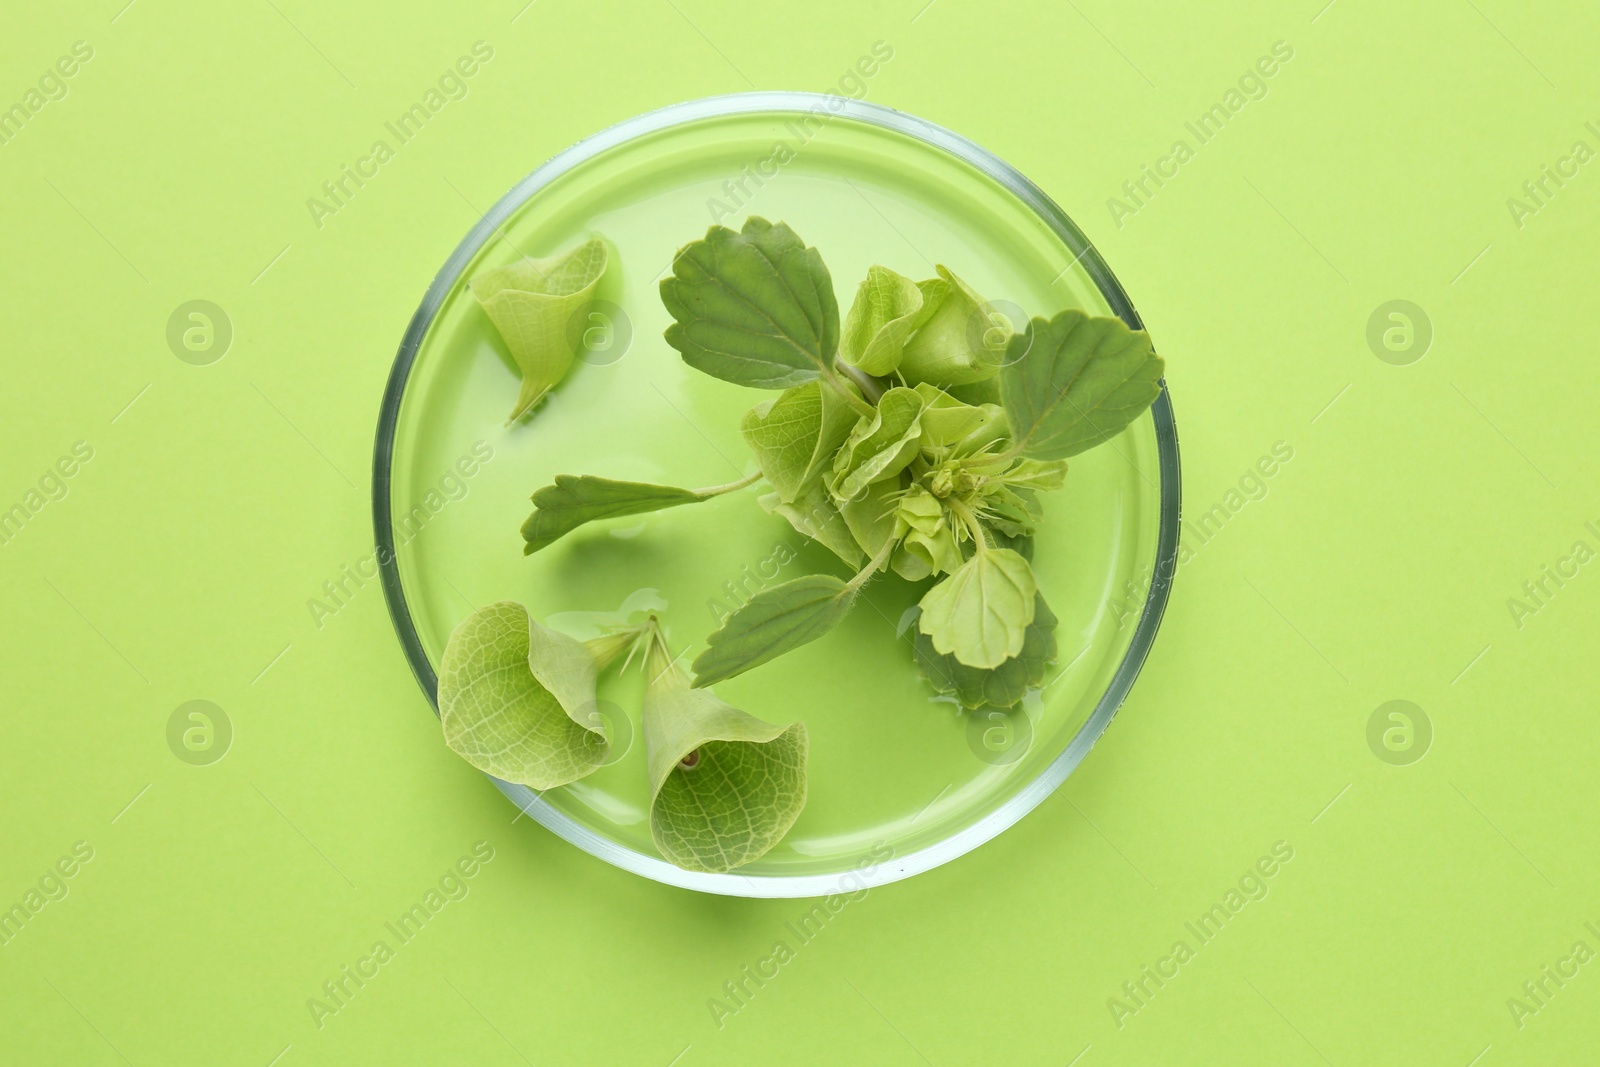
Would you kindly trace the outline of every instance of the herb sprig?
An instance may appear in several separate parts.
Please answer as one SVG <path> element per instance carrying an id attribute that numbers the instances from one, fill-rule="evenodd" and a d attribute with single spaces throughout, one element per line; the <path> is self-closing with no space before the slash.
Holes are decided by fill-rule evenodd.
<path id="1" fill-rule="evenodd" d="M 985 300 L 949 268 L 938 265 L 935 278 L 916 281 L 879 264 L 868 271 L 842 324 L 827 265 L 786 224 L 750 217 L 739 232 L 718 225 L 680 250 L 659 290 L 673 321 L 664 337 L 690 366 L 729 383 L 782 392 L 748 410 L 740 425 L 760 475 L 713 489 L 691 490 L 564 475 L 534 495 L 535 510 L 522 529 L 529 553 L 586 521 L 692 503 L 764 480 L 770 488 L 759 503 L 858 569 L 847 579 L 825 574 L 805 575 L 763 590 L 727 617 L 692 666 L 697 688 L 731 678 L 825 635 L 847 615 L 864 583 L 888 568 L 914 583 L 936 578 L 919 600 L 917 661 L 936 686 L 970 706 L 1019 699 L 1054 652 L 1054 621 L 1030 565 L 1032 540 L 1043 516 L 1039 495 L 1062 486 L 1069 458 L 1112 438 L 1147 409 L 1159 394 L 1163 365 L 1145 332 L 1074 309 L 1032 319 L 1020 333 L 997 331 Z"/>

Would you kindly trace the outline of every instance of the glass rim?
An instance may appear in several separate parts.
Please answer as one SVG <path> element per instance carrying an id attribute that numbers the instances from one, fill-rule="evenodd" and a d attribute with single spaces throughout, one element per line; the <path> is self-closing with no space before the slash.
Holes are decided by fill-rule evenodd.
<path id="1" fill-rule="evenodd" d="M 405 331 L 385 387 L 379 415 L 373 458 L 373 521 L 381 581 L 392 622 L 409 664 L 437 716 L 437 677 L 410 614 L 396 556 L 391 496 L 394 440 L 406 385 L 424 337 L 467 264 L 516 210 L 553 181 L 599 155 L 637 137 L 710 118 L 764 112 L 824 114 L 847 118 L 903 134 L 945 151 L 990 177 L 1032 209 L 1083 265 L 1109 306 L 1132 329 L 1142 329 L 1142 321 L 1113 273 L 1074 222 L 1030 179 L 988 150 L 942 126 L 885 106 L 831 94 L 795 91 L 760 91 L 712 96 L 664 107 L 629 118 L 580 140 L 536 168 L 499 199 L 458 244 L 433 279 Z M 938 842 L 870 868 L 828 874 L 776 875 L 693 872 L 604 837 L 543 800 L 537 791 L 486 775 L 518 808 L 560 838 L 621 869 L 670 885 L 712 894 L 758 898 L 809 898 L 885 885 L 940 866 L 989 841 L 1035 808 L 1071 775 L 1119 711 L 1149 653 L 1166 606 L 1177 564 L 1181 492 L 1178 440 L 1170 396 L 1164 377 L 1151 411 L 1156 433 L 1159 476 L 1159 531 L 1150 582 L 1133 637 L 1105 692 L 1061 753 L 1018 792 L 976 822 Z"/>

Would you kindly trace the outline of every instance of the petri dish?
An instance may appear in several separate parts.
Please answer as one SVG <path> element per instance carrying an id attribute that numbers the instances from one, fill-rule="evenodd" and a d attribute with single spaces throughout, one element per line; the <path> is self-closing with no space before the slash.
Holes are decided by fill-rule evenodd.
<path id="1" fill-rule="evenodd" d="M 831 95 L 762 92 L 713 97 L 643 114 L 580 141 L 533 171 L 488 211 L 443 264 L 406 330 L 382 400 L 374 457 L 373 520 L 386 598 L 401 646 L 428 700 L 436 700 L 436 668 L 452 628 L 477 605 L 516 599 L 537 618 L 584 638 L 621 611 L 660 607 L 675 649 L 695 655 L 724 612 L 764 586 L 811 572 L 843 573 L 843 564 L 743 495 L 588 527 L 527 558 L 519 534 L 533 490 L 568 472 L 689 486 L 724 484 L 756 469 L 737 432 L 742 412 L 773 393 L 740 388 L 689 369 L 661 337 L 670 320 L 657 291 L 677 249 L 718 223 L 737 228 L 748 214 L 786 222 L 826 260 L 843 313 L 872 263 L 924 278 L 945 263 L 988 299 L 996 329 L 1073 307 L 1143 325 L 1111 271 L 1069 218 L 1021 173 L 967 139 L 903 112 Z M 848 620 L 825 638 L 715 687 L 720 698 L 774 723 L 806 721 L 810 738 L 807 807 L 787 836 L 762 859 L 729 873 L 687 872 L 661 859 L 650 839 L 637 673 L 603 679 L 599 698 L 615 734 L 613 761 L 579 782 L 542 793 L 490 778 L 508 798 L 547 830 L 612 865 L 661 882 L 713 894 L 798 898 L 884 884 L 952 861 L 1019 821 L 1076 769 L 1124 701 L 1154 640 L 1175 572 L 1180 498 L 1178 439 L 1166 385 L 1156 404 L 1114 440 L 1074 458 L 1064 489 L 1048 494 L 1033 560 L 1043 593 L 1058 619 L 1058 654 L 1041 687 L 1012 712 L 964 712 L 922 680 L 911 653 L 908 613 L 924 589 L 890 574 L 872 580 Z M 547 255 L 595 232 L 610 242 L 611 257 L 575 368 L 528 418 L 506 425 L 520 376 L 466 284 L 477 272 L 529 255 Z"/>

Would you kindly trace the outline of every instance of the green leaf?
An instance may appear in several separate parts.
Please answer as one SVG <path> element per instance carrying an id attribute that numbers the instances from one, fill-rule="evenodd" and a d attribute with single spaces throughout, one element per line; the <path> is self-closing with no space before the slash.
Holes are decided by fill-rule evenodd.
<path id="1" fill-rule="evenodd" d="M 915 485 L 900 499 L 897 517 L 907 530 L 902 545 L 905 556 L 896 570 L 908 580 L 917 580 L 932 574 L 953 572 L 963 564 L 963 558 L 947 513 L 940 501 L 921 485 Z"/>
<path id="2" fill-rule="evenodd" d="M 1028 561 L 1012 549 L 982 548 L 940 583 L 931 588 L 921 599 L 920 631 L 927 634 L 937 652 L 951 654 L 963 664 L 981 668 L 993 668 L 1020 652 L 1034 613 L 1037 584 Z"/>
<path id="3" fill-rule="evenodd" d="M 446 745 L 474 766 L 503 780 L 545 790 L 580 779 L 605 763 L 609 741 L 595 701 L 596 664 L 590 651 L 579 641 L 535 623 L 522 605 L 507 600 L 474 611 L 453 631 L 442 657 L 438 679 L 438 706 Z"/>
<path id="4" fill-rule="evenodd" d="M 1024 332 L 1011 338 L 1000 380 L 1002 397 L 1018 452 L 1041 461 L 1070 457 L 1111 438 L 1144 412 L 1159 395 L 1163 364 L 1144 331 L 1132 331 L 1117 317 L 1090 317 L 1080 310 L 1067 310 L 1048 320 L 1034 318 Z"/>
<path id="5" fill-rule="evenodd" d="M 869 374 L 883 376 L 893 373 L 899 365 L 903 349 L 912 332 L 921 327 L 937 306 L 925 299 L 923 289 L 915 281 L 885 267 L 874 265 L 858 288 L 855 298 L 845 318 L 839 352 L 843 359 Z"/>
<path id="6" fill-rule="evenodd" d="M 812 482 L 793 503 L 784 503 L 776 493 L 763 494 L 757 501 L 768 512 L 785 518 L 798 533 L 825 546 L 850 565 L 859 566 L 863 559 L 862 553 L 848 525 L 840 514 L 835 503 L 822 483 Z"/>
<path id="7" fill-rule="evenodd" d="M 1020 652 L 992 669 L 967 666 L 952 655 L 938 653 L 928 635 L 918 630 L 914 640 L 914 654 L 920 669 L 939 692 L 954 695 L 965 708 L 974 709 L 986 705 L 1005 708 L 1016 705 L 1030 689 L 1041 684 L 1047 664 L 1055 658 L 1057 647 L 1055 633 L 1058 621 L 1045 602 L 1042 594 L 1036 593 L 1034 616 L 1028 627 Z"/>
<path id="8" fill-rule="evenodd" d="M 1001 474 L 1001 480 L 1009 487 L 1043 491 L 1057 490 L 1063 485 L 1068 466 L 1066 459 L 1044 461 L 1023 459 Z"/>
<path id="9" fill-rule="evenodd" d="M 742 417 L 741 433 L 754 454 L 765 477 L 784 503 L 791 503 L 828 470 L 836 450 L 843 443 L 859 416 L 836 390 L 824 387 L 817 380 L 788 389 L 776 398 L 757 404 Z"/>
<path id="10" fill-rule="evenodd" d="M 902 488 L 899 479 L 887 479 L 869 484 L 857 497 L 844 501 L 838 509 L 857 543 L 869 557 L 875 557 L 888 540 L 898 538 L 903 531 L 898 522 L 897 513 L 897 498 Z"/>
<path id="11" fill-rule="evenodd" d="M 903 541 L 891 556 L 891 566 L 895 573 L 908 582 L 917 583 L 929 577 L 933 573 L 931 565 L 923 555 L 911 551 Z"/>
<path id="12" fill-rule="evenodd" d="M 519 397 L 508 421 L 518 419 L 566 375 L 582 342 L 582 328 L 599 282 L 607 267 L 608 253 L 605 241 L 596 235 L 569 251 L 539 259 L 529 258 L 481 273 L 470 280 L 472 292 L 500 333 L 523 376 Z"/>
<path id="13" fill-rule="evenodd" d="M 649 820 L 652 839 L 664 857 L 682 869 L 722 873 L 762 857 L 789 831 L 806 803 L 807 732 L 802 722 L 783 727 L 764 722 L 725 703 L 706 690 L 687 688 L 675 669 L 657 674 L 645 693 L 642 722 L 651 795 Z"/>
<path id="14" fill-rule="evenodd" d="M 1002 406 L 988 403 L 977 405 L 964 403 L 938 387 L 928 383 L 919 383 L 914 389 L 926 402 L 920 422 L 921 433 L 920 446 L 922 450 L 960 456 L 974 455 L 986 446 L 1007 437 L 1010 431 Z"/>
<path id="15" fill-rule="evenodd" d="M 984 300 L 963 281 L 940 264 L 936 269 L 940 278 L 922 283 L 925 297 L 935 304 L 926 321 L 905 344 L 898 370 L 908 383 L 928 382 L 943 387 L 974 383 L 995 377 L 1004 350 L 986 342 L 993 325 Z"/>
<path id="16" fill-rule="evenodd" d="M 965 403 L 976 405 L 1001 403 L 998 376 L 981 381 L 948 387 L 947 391 L 956 399 Z"/>
<path id="17" fill-rule="evenodd" d="M 860 495 L 870 483 L 896 475 L 908 465 L 918 452 L 920 430 L 919 419 L 923 405 L 923 398 L 912 389 L 897 386 L 884 392 L 871 416 L 863 415 L 835 456 L 832 474 L 828 480 L 830 490 L 837 500 L 846 501 Z"/>
<path id="18" fill-rule="evenodd" d="M 991 540 L 996 547 L 1012 549 L 1031 562 L 1034 554 L 1034 538 L 1032 534 L 1021 534 L 1014 536 L 989 526 L 988 531 Z"/>
<path id="19" fill-rule="evenodd" d="M 674 487 L 614 480 L 593 476 L 558 475 L 554 484 L 539 489 L 531 497 L 536 509 L 523 524 L 524 554 L 532 554 L 587 522 L 649 512 L 680 505 L 701 502 L 713 495 Z"/>
<path id="20" fill-rule="evenodd" d="M 703 688 L 742 673 L 819 638 L 836 626 L 851 611 L 856 589 L 835 576 L 817 574 L 803 576 L 760 591 L 725 620 L 719 630 L 708 636 L 708 648 L 693 662 L 695 688 Z"/>
<path id="21" fill-rule="evenodd" d="M 673 262 L 673 274 L 660 282 L 661 300 L 676 321 L 666 329 L 665 339 L 689 365 L 721 380 L 757 388 L 784 389 L 831 373 L 838 344 L 839 316 L 831 278 L 816 248 L 807 248 L 787 225 L 750 217 L 739 234 L 722 226 L 711 226 L 705 238 L 680 248 Z"/>

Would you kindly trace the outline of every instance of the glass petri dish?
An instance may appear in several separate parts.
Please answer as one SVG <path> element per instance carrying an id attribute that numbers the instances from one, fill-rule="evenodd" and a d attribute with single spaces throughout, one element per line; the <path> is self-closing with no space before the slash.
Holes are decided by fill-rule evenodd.
<path id="1" fill-rule="evenodd" d="M 1073 307 L 1142 324 L 1113 274 L 1070 219 L 1029 180 L 991 153 L 939 126 L 891 109 L 830 95 L 762 92 L 707 98 L 640 115 L 573 145 L 524 178 L 472 228 L 435 277 L 406 331 L 383 397 L 374 456 L 374 519 L 383 586 L 400 643 L 427 698 L 436 703 L 436 666 L 453 627 L 477 605 L 508 599 L 581 638 L 629 607 L 661 606 L 675 647 L 696 653 L 722 613 L 763 586 L 811 572 L 841 573 L 841 563 L 743 495 L 582 529 L 532 557 L 523 557 L 519 532 L 533 490 L 566 472 L 690 486 L 722 484 L 755 469 L 737 431 L 742 412 L 772 394 L 739 388 L 689 369 L 661 337 L 669 320 L 656 289 L 676 250 L 716 222 L 738 227 L 749 213 L 786 222 L 824 256 L 843 310 L 873 262 L 922 278 L 947 263 L 1011 323 Z M 810 738 L 808 806 L 784 840 L 762 859 L 728 874 L 687 872 L 661 859 L 650 839 L 637 672 L 602 683 L 600 697 L 615 730 L 614 761 L 577 783 L 542 793 L 491 778 L 512 802 L 557 836 L 624 870 L 691 890 L 752 897 L 806 897 L 892 882 L 957 858 L 1019 821 L 1076 768 L 1124 701 L 1155 638 L 1175 570 L 1180 500 L 1178 441 L 1165 385 L 1150 411 L 1111 442 L 1074 458 L 1065 489 L 1048 494 L 1034 561 L 1043 594 L 1059 619 L 1057 656 L 1042 687 L 1013 712 L 967 713 L 932 691 L 913 665 L 907 614 L 923 590 L 890 574 L 870 582 L 849 619 L 827 637 L 715 688 L 721 698 L 771 722 L 806 721 Z M 605 236 L 613 251 L 582 360 L 530 417 L 505 425 L 520 380 L 500 340 L 466 287 L 484 268 L 565 248 L 592 232 Z"/>

